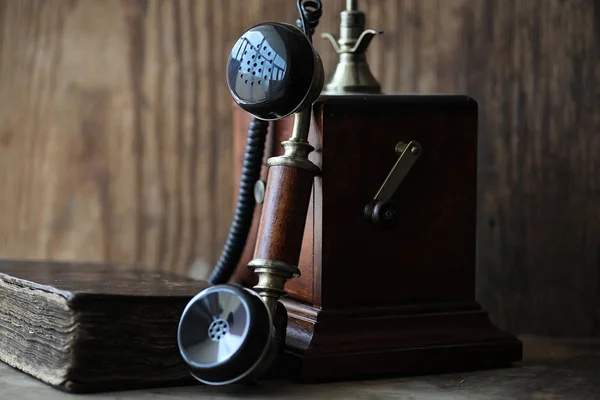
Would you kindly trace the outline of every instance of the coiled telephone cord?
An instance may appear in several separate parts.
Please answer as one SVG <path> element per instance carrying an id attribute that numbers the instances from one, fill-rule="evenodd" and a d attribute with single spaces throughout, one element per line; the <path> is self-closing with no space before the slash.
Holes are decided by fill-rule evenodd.
<path id="1" fill-rule="evenodd" d="M 233 275 L 245 246 L 251 225 L 256 202 L 254 196 L 254 186 L 260 175 L 269 122 L 253 117 L 249 125 L 247 140 L 235 213 L 221 256 L 207 281 L 213 285 L 227 283 Z"/>

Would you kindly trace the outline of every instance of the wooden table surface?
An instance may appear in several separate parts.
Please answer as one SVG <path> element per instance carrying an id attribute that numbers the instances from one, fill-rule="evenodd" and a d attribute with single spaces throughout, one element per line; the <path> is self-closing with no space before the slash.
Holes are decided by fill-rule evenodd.
<path id="1" fill-rule="evenodd" d="M 250 398 L 255 399 L 427 399 L 445 400 L 466 399 L 523 399 L 544 400 L 567 399 L 600 399 L 600 340 L 553 340 L 538 338 L 524 337 L 525 353 L 523 362 L 511 368 L 441 375 L 316 384 L 303 384 L 281 381 L 267 382 L 251 387 L 244 386 L 218 387 L 197 386 L 108 393 L 88 395 L 72 395 L 60 392 L 20 372 L 0 363 L 0 399 L 22 399 L 65 400 L 90 399 L 96 400 L 161 399 L 173 400 Z"/>

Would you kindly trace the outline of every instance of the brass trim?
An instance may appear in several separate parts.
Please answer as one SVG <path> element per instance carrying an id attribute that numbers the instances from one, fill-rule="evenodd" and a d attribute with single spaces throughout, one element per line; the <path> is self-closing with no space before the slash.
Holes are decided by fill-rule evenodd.
<path id="1" fill-rule="evenodd" d="M 317 173 L 321 171 L 315 164 L 308 160 L 295 158 L 290 158 L 282 156 L 283 157 L 278 157 L 269 159 L 268 164 L 270 166 L 287 166 L 294 167 L 311 171 Z"/>
<path id="2" fill-rule="evenodd" d="M 287 294 L 284 289 L 286 281 L 292 278 L 300 276 L 300 271 L 298 267 L 281 261 L 265 259 L 255 259 L 249 262 L 248 266 L 259 278 L 258 283 L 253 288 L 261 297 L 274 315 L 279 298 Z"/>
<path id="3" fill-rule="evenodd" d="M 307 140 L 310 124 L 311 116 L 310 109 L 308 109 L 296 114 L 292 138 L 281 143 L 284 149 L 284 155 L 277 157 L 273 157 L 268 160 L 268 166 L 284 165 L 308 170 L 315 173 L 319 173 L 320 169 L 308 159 L 309 154 L 315 149 Z"/>
<path id="4" fill-rule="evenodd" d="M 300 277 L 301 273 L 298 267 L 287 263 L 275 260 L 265 259 L 253 259 L 248 263 L 248 267 L 253 270 L 257 268 L 272 268 L 274 272 L 283 273 L 287 274 L 291 277 Z"/>
<path id="5" fill-rule="evenodd" d="M 331 33 L 322 33 L 321 38 L 329 40 L 339 57 L 338 63 L 332 79 L 325 87 L 325 94 L 336 94 L 369 93 L 374 94 L 381 93 L 381 86 L 372 73 L 366 59 L 366 51 L 372 39 L 383 31 L 365 29 L 366 18 L 364 13 L 358 10 L 358 0 L 347 0 L 346 9 L 340 13 L 340 34 L 338 40 Z"/>
<path id="6" fill-rule="evenodd" d="M 307 143 L 308 137 L 310 130 L 310 126 L 312 115 L 312 107 L 307 107 L 295 115 L 293 127 L 292 132 L 292 136 L 290 140 L 299 144 Z M 310 150 L 306 153 L 306 157 L 309 152 L 315 149 L 311 146 Z"/>

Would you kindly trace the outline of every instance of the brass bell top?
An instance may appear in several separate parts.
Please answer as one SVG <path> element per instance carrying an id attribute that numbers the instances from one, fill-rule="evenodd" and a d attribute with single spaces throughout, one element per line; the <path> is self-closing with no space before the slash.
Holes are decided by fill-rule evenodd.
<path id="1" fill-rule="evenodd" d="M 346 9 L 340 13 L 340 35 L 338 40 L 329 33 L 324 33 L 320 36 L 329 40 L 339 55 L 339 61 L 332 79 L 325 87 L 324 94 L 377 93 L 381 93 L 381 86 L 371 72 L 366 60 L 366 50 L 374 36 L 384 32 L 371 29 L 364 30 L 366 19 L 365 14 L 358 10 L 358 0 L 346 0 Z"/>

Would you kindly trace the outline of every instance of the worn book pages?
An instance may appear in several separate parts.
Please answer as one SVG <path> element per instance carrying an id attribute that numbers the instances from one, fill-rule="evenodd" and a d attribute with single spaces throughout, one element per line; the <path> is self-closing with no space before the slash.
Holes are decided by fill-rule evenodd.
<path id="1" fill-rule="evenodd" d="M 165 273 L 149 271 L 128 266 L 103 264 L 30 261 L 10 261 L 0 261 L 0 360 L 7 364 L 59 389 L 72 392 L 106 391 L 193 383 L 177 350 L 176 334 L 179 317 L 186 304 L 194 295 L 207 286 L 207 283 Z"/>

